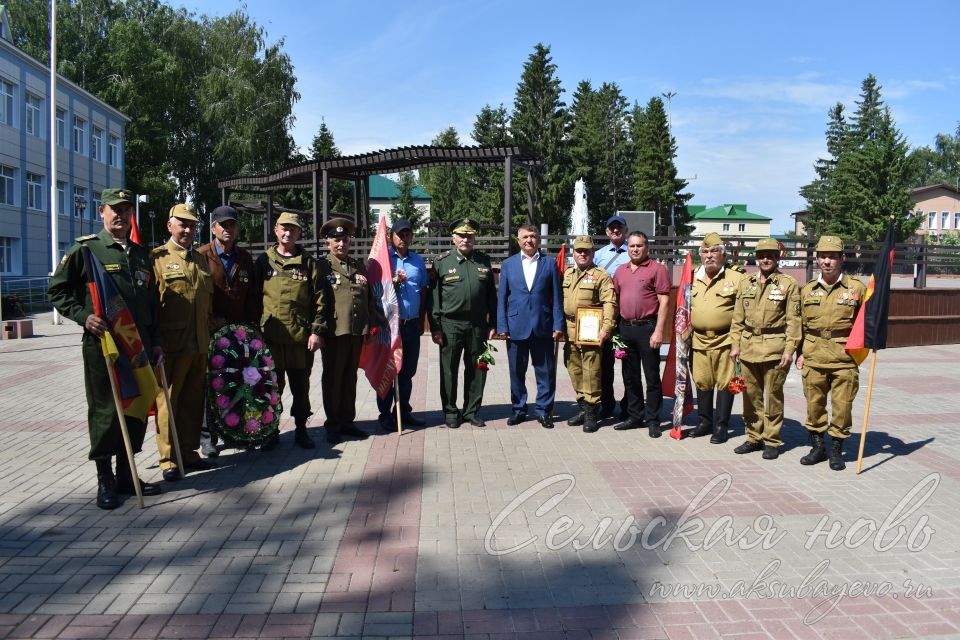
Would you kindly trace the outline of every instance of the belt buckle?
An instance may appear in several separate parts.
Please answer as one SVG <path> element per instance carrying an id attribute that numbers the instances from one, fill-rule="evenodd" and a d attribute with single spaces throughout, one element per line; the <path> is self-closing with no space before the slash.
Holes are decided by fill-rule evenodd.
<path id="1" fill-rule="evenodd" d="M 710 338 L 714 338 L 717 335 L 715 331 L 711 330 L 706 330 L 705 333 L 706 337 Z"/>

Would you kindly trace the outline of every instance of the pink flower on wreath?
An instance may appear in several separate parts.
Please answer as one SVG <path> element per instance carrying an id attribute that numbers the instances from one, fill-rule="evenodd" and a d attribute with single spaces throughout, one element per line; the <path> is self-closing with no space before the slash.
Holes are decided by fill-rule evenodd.
<path id="1" fill-rule="evenodd" d="M 263 342 L 257 339 L 253 339 L 250 343 L 250 347 L 254 350 L 258 350 L 262 349 L 263 345 Z"/>
<path id="2" fill-rule="evenodd" d="M 270 397 L 269 402 L 271 406 L 275 406 L 278 404 L 279 400 L 279 395 L 274 392 L 269 395 L 271 396 Z"/>
<path id="3" fill-rule="evenodd" d="M 254 419 L 248 419 L 244 426 L 247 432 L 253 433 L 260 429 L 260 424 L 258 420 Z"/>
<path id="4" fill-rule="evenodd" d="M 259 371 L 254 367 L 247 367 L 243 369 L 243 377 L 244 383 L 251 386 L 257 383 L 262 377 Z"/>
<path id="5" fill-rule="evenodd" d="M 616 359 L 623 359 L 625 358 L 627 354 L 626 350 L 622 349 L 615 349 L 614 351 L 614 355 Z"/>
<path id="6" fill-rule="evenodd" d="M 225 416 L 224 421 L 227 426 L 232 428 L 237 426 L 240 422 L 240 418 L 238 414 L 234 413 L 230 413 Z"/>
<path id="7" fill-rule="evenodd" d="M 217 397 L 215 402 L 217 407 L 222 410 L 228 408 L 230 404 L 230 400 L 226 395 L 222 395 Z"/>
<path id="8" fill-rule="evenodd" d="M 223 367 L 225 363 L 225 359 L 224 356 L 217 354 L 212 357 L 210 363 L 211 367 L 215 369 L 219 369 Z"/>
<path id="9" fill-rule="evenodd" d="M 268 367 L 273 365 L 273 359 L 270 355 L 266 355 L 262 358 L 264 366 Z"/>
<path id="10" fill-rule="evenodd" d="M 239 327 L 234 331 L 234 335 L 240 340 L 245 340 L 247 336 L 247 333 L 245 329 L 241 327 Z"/>
<path id="11" fill-rule="evenodd" d="M 227 349 L 230 345 L 230 340 L 224 336 L 217 339 L 216 343 L 215 343 L 217 347 L 221 349 Z"/>
<path id="12" fill-rule="evenodd" d="M 211 386 L 214 390 L 219 391 L 223 389 L 225 385 L 225 381 L 222 376 L 217 375 L 211 379 Z"/>
<path id="13" fill-rule="evenodd" d="M 272 423 L 274 419 L 274 415 L 272 411 L 268 410 L 263 413 L 261 417 L 261 422 L 265 425 L 273 424 Z"/>

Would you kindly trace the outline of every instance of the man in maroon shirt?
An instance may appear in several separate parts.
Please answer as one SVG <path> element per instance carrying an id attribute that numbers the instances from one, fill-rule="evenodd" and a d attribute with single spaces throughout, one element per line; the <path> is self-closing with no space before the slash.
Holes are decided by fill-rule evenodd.
<path id="1" fill-rule="evenodd" d="M 646 425 L 652 438 L 661 437 L 660 414 L 662 399 L 660 368 L 660 348 L 666 323 L 671 280 L 666 268 L 649 257 L 648 238 L 643 232 L 634 231 L 628 237 L 628 254 L 631 261 L 618 267 L 614 275 L 614 284 L 620 312 L 619 330 L 621 338 L 627 347 L 623 367 L 628 416 L 625 421 L 615 426 L 614 430 L 628 430 Z M 641 372 L 647 383 L 646 400 L 644 398 Z"/>

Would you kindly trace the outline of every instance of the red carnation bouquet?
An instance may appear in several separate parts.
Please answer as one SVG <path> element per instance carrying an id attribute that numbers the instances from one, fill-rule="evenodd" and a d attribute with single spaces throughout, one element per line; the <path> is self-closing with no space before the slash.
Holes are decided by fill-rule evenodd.
<path id="1" fill-rule="evenodd" d="M 734 394 L 738 394 L 745 390 L 747 386 L 745 381 L 741 373 L 741 367 L 739 361 L 735 365 L 734 375 L 727 384 L 727 390 Z"/>
<path id="2" fill-rule="evenodd" d="M 492 353 L 498 350 L 488 342 L 484 342 L 484 350 L 478 358 L 476 364 L 478 370 L 487 371 L 489 367 L 495 364 L 495 359 Z"/>

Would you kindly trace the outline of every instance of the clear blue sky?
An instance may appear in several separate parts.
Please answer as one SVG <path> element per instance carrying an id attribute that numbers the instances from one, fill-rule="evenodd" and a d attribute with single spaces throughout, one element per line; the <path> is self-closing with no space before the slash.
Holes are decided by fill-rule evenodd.
<path id="1" fill-rule="evenodd" d="M 913 2 L 816 0 L 795 3 L 745 2 L 591 2 L 489 0 L 453 2 L 427 1 L 399 2 L 247 0 L 247 12 L 267 30 L 269 42 L 283 38 L 294 65 L 299 94 L 294 135 L 297 145 L 307 148 L 323 117 L 345 155 L 430 142 L 440 130 L 454 125 L 467 145 L 475 114 L 486 104 L 511 106 L 523 64 L 537 42 L 550 45 L 568 105 L 578 81 L 615 82 L 632 103 L 673 90 L 672 118 L 681 177 L 690 178 L 696 204 L 746 203 L 751 211 L 774 218 L 774 233 L 793 227 L 788 214 L 805 206 L 797 188 L 813 179 L 813 162 L 825 152 L 824 135 L 828 108 L 840 100 L 852 111 L 863 79 L 873 72 L 900 129 L 911 146 L 932 145 L 935 134 L 956 132 L 960 118 L 960 63 L 956 43 L 960 27 L 960 11 L 955 0 Z M 184 4 L 189 10 L 213 16 L 227 14 L 241 5 L 237 0 L 208 0 Z"/>

